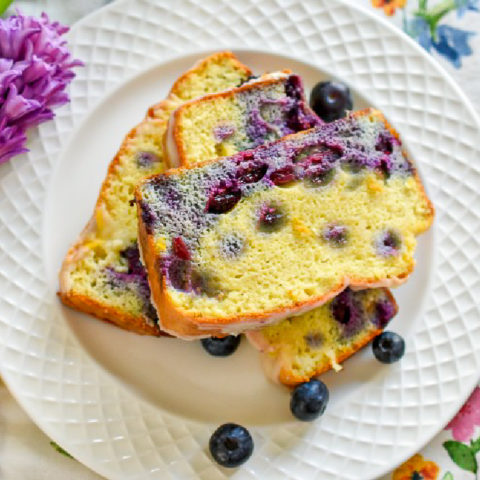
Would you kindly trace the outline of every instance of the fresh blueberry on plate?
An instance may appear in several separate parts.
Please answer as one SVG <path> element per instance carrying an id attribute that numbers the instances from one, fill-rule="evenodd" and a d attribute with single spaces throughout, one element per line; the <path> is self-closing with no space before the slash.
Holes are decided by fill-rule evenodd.
<path id="1" fill-rule="evenodd" d="M 312 90 L 310 97 L 310 105 L 316 114 L 326 122 L 330 122 L 341 118 L 345 116 L 347 110 L 351 110 L 353 106 L 353 103 L 349 88 L 344 84 L 340 82 L 332 82 L 326 81 L 317 83 Z"/>
<path id="2" fill-rule="evenodd" d="M 227 423 L 220 426 L 212 435 L 209 442 L 209 449 L 212 456 L 221 466 L 232 468 L 240 465 L 246 461 L 252 454 L 254 445 L 253 440 L 247 429 L 242 426 L 232 423 Z"/>
<path id="3" fill-rule="evenodd" d="M 324 412 L 328 403 L 329 397 L 329 391 L 325 384 L 319 380 L 313 379 L 308 382 L 298 385 L 294 390 L 291 398 L 290 407 L 292 414 L 298 419 L 302 421 L 311 421 L 322 415 Z"/>
<path id="4" fill-rule="evenodd" d="M 233 354 L 237 349 L 241 339 L 240 335 L 237 336 L 231 335 L 223 337 L 211 337 L 202 339 L 201 342 L 204 349 L 210 354 L 214 356 L 224 357 Z"/>
<path id="5" fill-rule="evenodd" d="M 399 360 L 403 357 L 405 350 L 405 341 L 401 336 L 393 332 L 385 331 L 379 335 L 373 340 L 372 347 L 374 355 L 380 362 L 388 364 L 393 363 Z"/>

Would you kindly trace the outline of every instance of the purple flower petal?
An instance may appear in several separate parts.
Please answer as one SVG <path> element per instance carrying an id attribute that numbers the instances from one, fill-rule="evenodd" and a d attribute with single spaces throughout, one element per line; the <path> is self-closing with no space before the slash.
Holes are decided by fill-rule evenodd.
<path id="1" fill-rule="evenodd" d="M 40 58 L 33 54 L 32 60 L 28 67 L 24 70 L 24 81 L 29 83 L 35 81 L 51 72 L 55 68 L 51 65 L 50 65 Z"/>
<path id="2" fill-rule="evenodd" d="M 26 150 L 23 146 L 26 140 L 25 133 L 19 127 L 10 127 L 6 126 L 6 119 L 0 120 L 0 164 L 6 162 L 13 156 L 26 151 Z"/>
<path id="3" fill-rule="evenodd" d="M 0 115 L 4 116 L 10 124 L 14 121 L 19 119 L 25 115 L 33 112 L 41 108 L 41 103 L 36 100 L 31 100 L 17 94 L 16 86 L 12 84 L 9 89 L 6 99 L 0 110 Z"/>
<path id="4" fill-rule="evenodd" d="M 26 141 L 25 129 L 52 118 L 54 114 L 51 108 L 68 102 L 69 98 L 65 90 L 68 84 L 75 76 L 72 68 L 83 65 L 81 61 L 72 58 L 65 41 L 62 36 L 70 29 L 57 22 L 52 22 L 44 12 L 39 18 L 24 16 L 17 10 L 17 14 L 5 19 L 0 19 L 0 163 L 5 162 L 13 156 L 26 150 L 24 145 Z"/>

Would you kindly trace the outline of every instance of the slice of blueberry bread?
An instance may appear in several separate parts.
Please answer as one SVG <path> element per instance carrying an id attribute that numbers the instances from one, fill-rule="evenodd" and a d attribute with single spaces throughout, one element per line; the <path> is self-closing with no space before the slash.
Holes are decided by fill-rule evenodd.
<path id="1" fill-rule="evenodd" d="M 246 331 L 310 310 L 325 303 L 348 286 L 359 288 L 386 287 L 402 284 L 413 270 L 416 236 L 429 228 L 433 219 L 433 209 L 414 167 L 402 150 L 398 136 L 378 110 L 368 109 L 350 115 L 346 118 L 286 137 L 271 144 L 206 163 L 196 168 L 180 168 L 142 181 L 136 189 L 141 252 L 148 274 L 154 305 L 159 312 L 162 329 L 176 336 L 190 338 Z"/>
<path id="2" fill-rule="evenodd" d="M 290 317 L 276 324 L 254 331 L 245 333 L 250 342 L 262 352 L 262 362 L 267 375 L 273 380 L 291 386 L 304 382 L 332 368 L 336 370 L 340 369 L 340 363 L 355 353 L 381 332 L 397 312 L 397 304 L 388 289 L 381 288 L 356 291 L 347 288 L 329 302 L 307 313 L 294 317 Z"/>
<path id="3" fill-rule="evenodd" d="M 311 128 L 323 123 L 308 106 L 305 101 L 303 84 L 300 77 L 287 71 L 266 74 L 259 78 L 251 80 L 240 87 L 198 98 L 182 105 L 174 112 L 170 118 L 165 138 L 165 150 L 170 166 L 194 165 L 213 158 L 232 155 L 241 151 L 251 149 L 293 133 Z"/>
<path id="4" fill-rule="evenodd" d="M 145 176 L 163 172 L 165 168 L 162 139 L 170 113 L 184 102 L 196 97 L 235 86 L 247 80 L 252 72 L 237 60 L 231 52 L 221 52 L 212 55 L 201 61 L 177 80 L 167 99 L 152 107 L 144 120 L 126 136 L 116 156 L 110 165 L 96 204 L 94 215 L 66 256 L 60 274 L 60 297 L 64 303 L 76 309 L 93 315 L 126 329 L 142 334 L 157 335 L 161 333 L 156 321 L 156 312 L 150 302 L 150 290 L 145 271 L 140 261 L 137 243 L 137 228 L 136 209 L 133 201 L 135 185 Z"/>

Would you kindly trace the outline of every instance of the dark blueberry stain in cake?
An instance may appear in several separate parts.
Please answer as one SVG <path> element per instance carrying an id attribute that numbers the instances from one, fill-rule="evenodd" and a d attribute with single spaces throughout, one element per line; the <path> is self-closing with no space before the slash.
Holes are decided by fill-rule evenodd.
<path id="1" fill-rule="evenodd" d="M 346 245 L 348 241 L 348 227 L 344 225 L 336 224 L 328 224 L 323 231 L 322 236 L 331 246 L 336 247 L 342 247 Z"/>
<path id="2" fill-rule="evenodd" d="M 331 304 L 331 310 L 333 318 L 338 322 L 341 328 L 343 336 L 347 338 L 353 336 L 361 329 L 365 322 L 365 315 L 361 303 L 358 298 L 361 294 L 353 291 L 349 288 L 347 288 L 334 298 Z"/>
<path id="3" fill-rule="evenodd" d="M 220 124 L 215 127 L 213 131 L 214 139 L 215 137 L 216 141 L 221 142 L 230 137 L 235 133 L 235 126 L 230 124 Z"/>
<path id="4" fill-rule="evenodd" d="M 191 256 L 187 246 L 181 237 L 175 237 L 172 242 L 172 248 L 174 255 L 183 260 L 191 260 Z"/>
<path id="5" fill-rule="evenodd" d="M 136 242 L 120 252 L 120 256 L 126 263 L 127 271 L 119 271 L 112 267 L 107 267 L 106 270 L 111 280 L 111 286 L 118 288 L 123 288 L 128 285 L 132 286 L 141 297 L 144 303 L 143 308 L 143 313 L 149 318 L 155 321 L 158 321 L 156 310 L 150 302 L 150 289 L 146 272 L 140 260 L 140 253 Z"/>
<path id="6" fill-rule="evenodd" d="M 400 235 L 396 232 L 392 230 L 386 230 L 380 234 L 377 238 L 375 243 L 377 252 L 381 255 L 386 257 L 398 255 L 402 244 Z"/>
<path id="7" fill-rule="evenodd" d="M 309 146 L 302 148 L 297 152 L 293 156 L 292 160 L 295 164 L 308 162 L 312 158 L 318 158 L 318 156 L 323 157 L 324 152 L 328 151 L 327 147 L 323 145 L 315 145 L 313 146 Z"/>
<path id="8" fill-rule="evenodd" d="M 230 260 L 237 258 L 242 254 L 245 248 L 245 240 L 237 235 L 235 234 L 228 234 L 221 239 L 219 243 L 219 249 L 222 256 Z"/>
<path id="9" fill-rule="evenodd" d="M 121 257 L 125 258 L 127 260 L 128 270 L 128 274 L 138 275 L 142 276 L 145 275 L 145 270 L 141 262 L 140 257 L 140 252 L 136 243 L 128 247 L 120 252 Z"/>
<path id="10" fill-rule="evenodd" d="M 341 164 L 341 168 L 345 171 L 352 174 L 357 174 L 362 172 L 362 171 L 370 166 L 368 158 L 360 152 L 357 154 L 351 154 L 347 156 L 343 160 Z"/>
<path id="11" fill-rule="evenodd" d="M 207 203 L 206 209 L 207 213 L 220 214 L 226 213 L 234 208 L 236 204 L 240 201 L 242 194 L 240 189 L 236 183 L 230 183 L 226 185 L 220 185 L 214 188 L 211 193 Z"/>
<path id="12" fill-rule="evenodd" d="M 285 222 L 286 216 L 282 208 L 277 205 L 267 204 L 262 206 L 258 215 L 258 227 L 260 231 L 265 233 L 269 233 L 277 231 L 282 228 Z"/>
<path id="13" fill-rule="evenodd" d="M 389 155 L 384 155 L 380 161 L 379 169 L 386 179 L 390 178 L 393 165 L 393 163 Z"/>
<path id="14" fill-rule="evenodd" d="M 296 177 L 293 165 L 288 165 L 272 172 L 269 177 L 272 183 L 277 186 L 281 186 L 289 184 L 297 179 Z"/>
<path id="15" fill-rule="evenodd" d="M 244 184 L 248 184 L 255 183 L 261 180 L 265 175 L 267 171 L 268 167 L 265 163 L 251 163 L 240 167 L 237 173 L 237 179 L 240 183 Z"/>
<path id="16" fill-rule="evenodd" d="M 204 295 L 212 298 L 216 297 L 221 293 L 211 275 L 196 269 L 192 269 L 190 281 L 191 283 L 191 290 L 197 295 Z"/>
<path id="17" fill-rule="evenodd" d="M 276 129 L 266 121 L 262 116 L 259 108 L 252 108 L 248 113 L 246 129 L 246 133 L 252 144 L 252 147 L 256 147 L 264 144 L 267 137 L 269 133 Z"/>
<path id="18" fill-rule="evenodd" d="M 293 132 L 298 132 L 303 130 L 307 130 L 314 127 L 322 124 L 323 122 L 313 113 L 308 112 L 303 103 L 295 103 L 289 110 L 287 114 L 287 125 L 289 129 Z"/>
<path id="19" fill-rule="evenodd" d="M 156 163 L 160 162 L 160 157 L 156 154 L 152 152 L 146 151 L 141 151 L 137 153 L 135 157 L 137 165 L 141 168 L 150 168 Z"/>
<path id="20" fill-rule="evenodd" d="M 172 286 L 174 288 L 181 291 L 188 291 L 190 288 L 190 279 L 191 263 L 188 261 L 177 257 L 173 257 L 168 259 L 166 272 L 168 281 Z"/>
<path id="21" fill-rule="evenodd" d="M 379 134 L 375 146 L 375 150 L 389 155 L 393 153 L 394 145 L 399 145 L 399 140 L 393 135 L 389 132 L 384 131 Z"/>
<path id="22" fill-rule="evenodd" d="M 180 192 L 170 189 L 167 193 L 166 197 L 166 201 L 168 206 L 174 208 L 180 204 L 182 197 L 180 193 Z"/>
<path id="23" fill-rule="evenodd" d="M 335 165 L 342 155 L 342 148 L 338 145 L 333 145 L 321 144 L 319 145 L 314 145 L 303 148 L 294 155 L 293 162 L 298 164 L 299 163 L 306 168 L 313 165 L 324 165 L 326 169 L 329 166 Z"/>
<path id="24" fill-rule="evenodd" d="M 323 338 L 320 332 L 311 332 L 307 334 L 306 334 L 304 338 L 306 343 L 310 348 L 317 349 L 321 347 L 323 343 Z"/>
<path id="25" fill-rule="evenodd" d="M 312 111 L 305 104 L 303 83 L 300 77 L 296 75 L 290 75 L 285 84 L 285 92 L 288 97 L 293 100 L 286 114 L 288 128 L 294 132 L 310 129 L 311 128 L 323 124 L 323 121 Z"/>
<path id="26" fill-rule="evenodd" d="M 143 200 L 140 202 L 141 208 L 141 213 L 142 221 L 145 227 L 146 230 L 150 235 L 153 231 L 153 227 L 155 220 L 155 216 L 152 210 L 149 205 L 144 201 Z"/>
<path id="27" fill-rule="evenodd" d="M 395 305 L 391 300 L 387 298 L 387 299 L 379 301 L 375 305 L 375 312 L 372 322 L 378 327 L 382 329 L 386 327 L 390 320 L 394 317 L 396 313 L 396 309 Z"/>
<path id="28" fill-rule="evenodd" d="M 322 187 L 327 185 L 331 183 L 335 177 L 336 173 L 336 168 L 326 168 L 322 167 L 312 168 L 307 171 L 305 175 L 305 179 L 308 186 L 315 187 Z"/>
<path id="29" fill-rule="evenodd" d="M 285 84 L 285 92 L 287 96 L 293 99 L 298 101 L 302 101 L 304 97 L 303 85 L 300 77 L 296 75 L 290 75 Z"/>

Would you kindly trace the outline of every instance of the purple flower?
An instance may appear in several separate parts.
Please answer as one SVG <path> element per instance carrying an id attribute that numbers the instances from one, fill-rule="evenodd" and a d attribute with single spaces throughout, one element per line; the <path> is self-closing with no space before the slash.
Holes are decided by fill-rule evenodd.
<path id="1" fill-rule="evenodd" d="M 81 61 L 72 58 L 65 41 L 60 37 L 68 31 L 68 27 L 50 21 L 44 12 L 39 19 L 18 13 L 6 19 L 0 19 L 0 163 L 6 162 L 13 156 L 26 151 L 26 129 L 54 117 L 52 108 L 68 102 L 69 98 L 65 88 L 75 75 L 71 68 L 83 65 Z"/>

